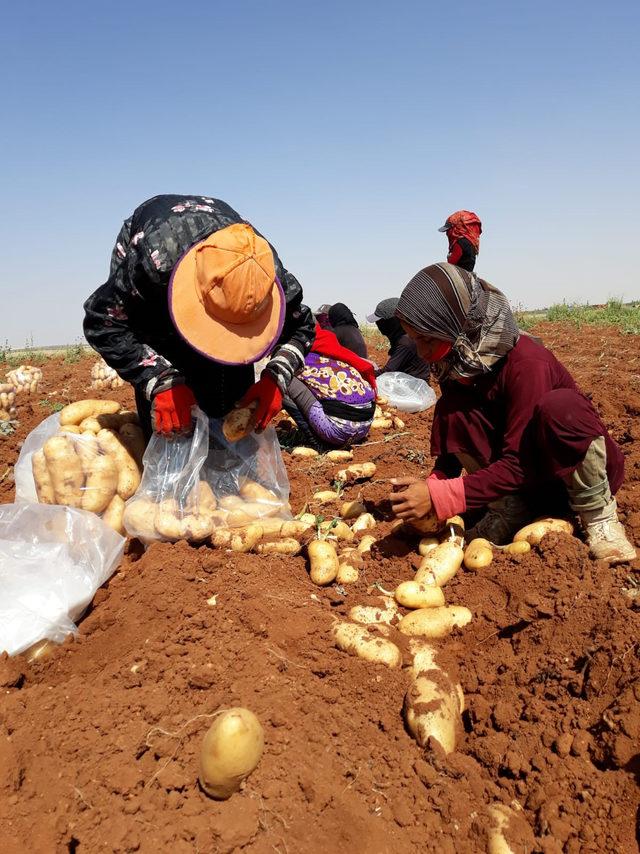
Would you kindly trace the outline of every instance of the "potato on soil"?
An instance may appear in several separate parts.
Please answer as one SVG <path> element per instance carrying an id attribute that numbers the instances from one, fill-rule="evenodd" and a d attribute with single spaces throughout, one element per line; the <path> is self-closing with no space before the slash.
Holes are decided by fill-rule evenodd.
<path id="1" fill-rule="evenodd" d="M 358 552 L 362 555 L 370 553 L 372 546 L 377 542 L 377 538 L 371 535 L 365 535 L 359 542 L 357 548 Z"/>
<path id="2" fill-rule="evenodd" d="M 60 411 L 59 423 L 62 425 L 72 424 L 79 425 L 86 418 L 103 414 L 115 414 L 120 410 L 121 406 L 117 401 L 109 400 L 85 399 L 69 404 Z"/>
<path id="3" fill-rule="evenodd" d="M 355 533 L 366 530 L 370 530 L 376 527 L 376 522 L 372 514 L 368 513 L 363 513 L 355 520 L 352 526 L 352 531 Z"/>
<path id="4" fill-rule="evenodd" d="M 392 419 L 393 427 L 399 430 L 404 430 L 405 426 L 406 426 L 404 421 L 398 417 L 393 415 Z"/>
<path id="5" fill-rule="evenodd" d="M 371 606 L 358 605 L 354 606 L 349 610 L 348 615 L 349 619 L 357 623 L 368 625 L 385 624 L 390 625 L 397 621 L 399 613 L 397 605 L 393 598 L 385 596 L 380 598 L 382 603 L 378 606 L 375 605 Z"/>
<path id="6" fill-rule="evenodd" d="M 411 519 L 411 520 L 404 523 L 406 527 L 410 532 L 412 530 L 419 534 L 428 535 L 434 535 L 438 533 L 442 527 L 442 525 L 434 514 L 429 514 L 422 518 Z"/>
<path id="7" fill-rule="evenodd" d="M 124 445 L 117 433 L 108 429 L 102 429 L 97 435 L 99 447 L 104 453 L 113 457 L 118 468 L 118 481 L 117 492 L 125 501 L 135 494 L 141 480 L 141 473 L 136 461 Z"/>
<path id="8" fill-rule="evenodd" d="M 336 579 L 336 583 L 343 585 L 356 583 L 359 579 L 359 568 L 352 563 L 354 562 L 346 558 L 340 560 L 338 572 Z"/>
<path id="9" fill-rule="evenodd" d="M 446 542 L 439 545 L 424 558 L 413 580 L 429 585 L 441 586 L 448 582 L 457 572 L 461 567 L 464 556 L 464 551 L 456 542 Z"/>
<path id="10" fill-rule="evenodd" d="M 115 494 L 104 512 L 102 516 L 102 521 L 118 533 L 124 536 L 126 533 L 123 519 L 125 507 L 125 503 L 119 495 Z"/>
<path id="11" fill-rule="evenodd" d="M 347 467 L 338 471 L 336 475 L 336 479 L 345 483 L 353 482 L 357 480 L 364 480 L 372 478 L 375 474 L 377 469 L 376 465 L 371 462 L 366 463 L 356 464 Z"/>
<path id="12" fill-rule="evenodd" d="M 348 501 L 343 503 L 340 510 L 340 515 L 344 520 L 348 520 L 356 518 L 366 512 L 366 506 L 361 501 L 355 500 L 353 501 Z"/>
<path id="13" fill-rule="evenodd" d="M 398 647 L 391 641 L 377 634 L 371 633 L 366 626 L 343 622 L 335 623 L 332 631 L 337 648 L 341 650 L 357 656 L 369 662 L 381 664 L 391 668 L 401 667 L 402 662 L 402 656 Z"/>
<path id="14" fill-rule="evenodd" d="M 326 459 L 332 462 L 347 462 L 353 460 L 353 452 L 349 450 L 331 450 L 326 455 Z"/>
<path id="15" fill-rule="evenodd" d="M 435 549 L 440 543 L 439 539 L 433 536 L 429 536 L 421 538 L 418 548 L 418 553 L 423 557 L 427 555 Z"/>
<path id="16" fill-rule="evenodd" d="M 263 530 L 259 523 L 254 524 L 250 524 L 245 527 L 234 529 L 230 531 L 230 539 L 228 547 L 233 551 L 239 553 L 245 553 L 252 550 L 262 538 Z M 215 529 L 213 533 L 215 535 Z"/>
<path id="17" fill-rule="evenodd" d="M 411 646 L 414 653 L 413 665 L 411 669 L 412 681 L 405 696 L 404 707 L 404 717 L 409 731 L 421 747 L 428 747 L 431 737 L 437 742 L 447 754 L 455 750 L 457 733 L 461 726 L 461 717 L 463 701 L 461 690 L 435 662 L 435 651 L 429 645 L 423 644 L 419 646 Z"/>
<path id="18" fill-rule="evenodd" d="M 472 612 L 464 606 L 443 606 L 441 607 L 432 607 L 415 610 L 403 617 L 398 627 L 403 634 L 416 637 L 439 638 L 446 636 L 455 628 L 467 625 L 472 620 Z"/>
<path id="19" fill-rule="evenodd" d="M 371 429 L 388 429 L 393 426 L 393 422 L 391 418 L 380 417 L 373 419 L 371 425 Z"/>
<path id="20" fill-rule="evenodd" d="M 48 439 L 44 444 L 43 451 L 54 492 L 56 504 L 61 504 L 71 507 L 80 508 L 82 503 L 82 489 L 85 479 L 81 461 L 75 450 L 72 439 L 65 435 L 57 435 Z"/>
<path id="21" fill-rule="evenodd" d="M 81 507 L 85 510 L 99 514 L 106 510 L 116 493 L 118 482 L 118 469 L 115 461 L 111 456 L 103 455 L 95 455 L 86 469 L 86 480 L 82 494 Z"/>
<path id="22" fill-rule="evenodd" d="M 493 562 L 493 552 L 492 548 L 476 544 L 474 540 L 467 547 L 464 553 L 463 563 L 467 569 L 476 571 L 487 568 Z"/>
<path id="23" fill-rule="evenodd" d="M 272 541 L 260 542 L 255 546 L 254 551 L 258 554 L 271 554 L 287 556 L 297 555 L 301 549 L 301 545 L 296 539 L 290 538 L 280 538 L 282 539 Z"/>
<path id="24" fill-rule="evenodd" d="M 428 586 L 414 580 L 401 582 L 395 590 L 395 597 L 398 603 L 406 608 L 417 609 L 436 607 L 443 606 L 445 602 L 444 594 L 441 588 L 436 586 Z"/>
<path id="25" fill-rule="evenodd" d="M 291 452 L 291 457 L 310 458 L 314 458 L 319 456 L 319 452 L 314 449 L 307 447 L 299 446 L 294 448 Z"/>
<path id="26" fill-rule="evenodd" d="M 333 544 L 325 540 L 314 540 L 307 545 L 307 551 L 310 563 L 310 576 L 313 583 L 322 586 L 328 585 L 334 581 L 338 573 L 339 563 L 335 547 Z"/>
<path id="27" fill-rule="evenodd" d="M 574 531 L 573 525 L 568 521 L 563 519 L 545 518 L 534 522 L 524 527 L 517 532 L 514 538 L 514 542 L 526 541 L 531 545 L 538 545 L 547 533 L 556 532 L 572 535 Z"/>
<path id="28" fill-rule="evenodd" d="M 315 519 L 313 523 L 296 519 L 288 521 L 284 521 L 281 530 L 281 534 L 283 538 L 292 538 L 300 542 L 303 542 L 312 535 L 315 528 Z M 262 525 L 268 520 L 263 520 L 259 523 Z"/>
<path id="29" fill-rule="evenodd" d="M 255 425 L 255 413 L 258 403 L 254 400 L 249 406 L 233 409 L 227 414 L 223 420 L 222 429 L 223 434 L 228 441 L 233 443 L 238 441 L 250 434 L 253 430 Z"/>
<path id="30" fill-rule="evenodd" d="M 525 554 L 531 551 L 531 546 L 528 541 L 524 540 L 522 541 L 514 542 L 505 546 L 503 549 L 504 552 L 508 554 L 518 555 Z"/>
<path id="31" fill-rule="evenodd" d="M 32 455 L 32 469 L 36 491 L 39 503 L 52 505 L 56 503 L 54 489 L 45 458 L 44 452 L 41 448 Z"/>
<path id="32" fill-rule="evenodd" d="M 313 501 L 321 505 L 333 503 L 337 502 L 340 498 L 340 493 L 330 490 L 323 490 L 318 492 L 314 493 L 313 497 Z"/>
<path id="33" fill-rule="evenodd" d="M 259 720 L 252 712 L 245 708 L 237 707 L 224 712 L 216 718 L 203 739 L 200 755 L 199 782 L 206 794 L 217 799 L 226 799 L 239 789 L 242 783 L 258 765 L 264 749 L 264 732 Z"/>
<path id="34" fill-rule="evenodd" d="M 380 406 L 387 406 L 389 402 L 387 398 L 383 396 L 377 396 L 376 399 L 376 403 Z"/>
<path id="35" fill-rule="evenodd" d="M 354 532 L 344 521 L 335 519 L 322 522 L 319 527 L 321 533 L 327 537 L 350 542 L 354 539 Z"/>
<path id="36" fill-rule="evenodd" d="M 535 835 L 522 814 L 521 807 L 517 810 L 500 803 L 496 803 L 488 807 L 487 811 L 491 820 L 491 825 L 487 833 L 487 854 L 520 854 L 520 852 L 529 852 L 535 850 Z M 521 841 L 516 845 L 510 844 L 505 835 L 507 828 L 511 828 L 510 837 L 516 836 Z"/>

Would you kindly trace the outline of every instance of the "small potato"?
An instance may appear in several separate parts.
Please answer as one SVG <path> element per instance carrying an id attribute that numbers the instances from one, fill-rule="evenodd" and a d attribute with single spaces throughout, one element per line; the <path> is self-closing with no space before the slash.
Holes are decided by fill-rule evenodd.
<path id="1" fill-rule="evenodd" d="M 351 528 L 344 522 L 340 520 L 335 519 L 333 520 L 328 520 L 320 524 L 320 530 L 326 537 L 351 542 L 354 538 L 354 534 Z"/>
<path id="2" fill-rule="evenodd" d="M 396 602 L 390 597 L 380 597 L 381 601 L 380 606 L 368 606 L 358 605 L 351 608 L 348 614 L 349 619 L 355 622 L 366 625 L 386 624 L 391 625 L 398 620 L 399 613 Z"/>
<path id="3" fill-rule="evenodd" d="M 371 429 L 388 429 L 393 426 L 393 422 L 391 418 L 380 417 L 373 419 L 371 425 Z"/>
<path id="4" fill-rule="evenodd" d="M 436 537 L 430 536 L 421 538 L 418 548 L 418 553 L 423 557 L 427 555 L 433 551 L 440 543 L 439 539 Z"/>
<path id="5" fill-rule="evenodd" d="M 307 447 L 299 446 L 294 448 L 291 452 L 291 457 L 314 458 L 319 456 L 319 452 L 314 449 Z"/>
<path id="6" fill-rule="evenodd" d="M 337 583 L 342 585 L 347 584 L 352 584 L 357 582 L 359 578 L 359 571 L 358 567 L 353 565 L 353 562 L 346 558 L 340 560 L 338 572 L 336 579 Z"/>
<path id="7" fill-rule="evenodd" d="M 75 450 L 72 440 L 66 435 L 56 435 L 45 442 L 42 450 L 45 458 L 55 496 L 55 503 L 77 508 L 82 506 L 82 490 L 85 478 L 81 461 Z"/>
<path id="8" fill-rule="evenodd" d="M 104 512 L 102 516 L 102 521 L 118 533 L 124 536 L 126 535 L 123 518 L 125 507 L 125 503 L 121 497 L 115 494 Z"/>
<path id="9" fill-rule="evenodd" d="M 335 546 L 331 543 L 325 540 L 314 540 L 308 544 L 307 548 L 310 564 L 310 576 L 313 583 L 322 586 L 328 585 L 334 581 L 338 573 L 339 564 Z"/>
<path id="10" fill-rule="evenodd" d="M 257 400 L 248 405 L 250 406 L 232 409 L 225 417 L 222 426 L 222 431 L 228 442 L 236 442 L 247 436 L 253 431 L 255 424 L 255 414 L 258 404 Z"/>
<path id="11" fill-rule="evenodd" d="M 373 545 L 377 540 L 377 538 L 371 535 L 365 535 L 360 541 L 357 548 L 358 552 L 362 555 L 370 553 Z"/>
<path id="12" fill-rule="evenodd" d="M 517 851 L 527 852 L 535 850 L 535 837 L 531 828 L 524 817 L 521 806 L 518 811 L 498 802 L 488 807 L 487 812 L 492 822 L 487 832 L 487 854 L 513 854 Z M 516 846 L 508 840 L 515 838 L 521 842 Z M 518 806 L 516 802 L 512 802 L 512 806 Z"/>
<path id="13" fill-rule="evenodd" d="M 326 455 L 326 459 L 332 462 L 347 462 L 353 460 L 353 452 L 349 450 L 331 450 Z"/>
<path id="14" fill-rule="evenodd" d="M 405 426 L 406 426 L 404 421 L 398 417 L 393 415 L 392 420 L 393 427 L 399 430 L 404 430 Z"/>
<path id="15" fill-rule="evenodd" d="M 464 557 L 464 551 L 457 543 L 446 542 L 439 545 L 424 558 L 415 576 L 415 580 L 429 586 L 441 586 L 451 580 L 460 568 Z"/>
<path id="16" fill-rule="evenodd" d="M 414 580 L 411 580 L 400 583 L 395 591 L 395 597 L 397 602 L 402 606 L 413 609 L 418 609 L 436 607 L 440 607 L 445 604 L 445 600 L 443 592 L 441 588 L 436 586 L 428 586 Z"/>
<path id="17" fill-rule="evenodd" d="M 467 548 L 472 546 L 493 549 L 494 545 L 488 540 L 484 538 L 475 538 L 470 540 L 467 546 Z"/>
<path id="18" fill-rule="evenodd" d="M 398 627 L 403 634 L 416 637 L 439 638 L 446 637 L 454 628 L 466 626 L 472 620 L 472 613 L 468 608 L 461 606 L 444 606 L 426 608 L 415 610 L 403 617 Z"/>
<path id="19" fill-rule="evenodd" d="M 242 783 L 258 765 L 264 751 L 264 732 L 259 720 L 252 712 L 245 708 L 236 707 L 225 711 L 215 719 L 205 736 L 201 745 L 199 780 L 201 786 L 207 795 L 220 800 L 226 799 L 239 790 Z"/>
<path id="20" fill-rule="evenodd" d="M 376 405 L 374 413 L 374 418 L 378 419 L 384 417 L 382 408 L 378 405 Z"/>
<path id="21" fill-rule="evenodd" d="M 290 538 L 284 538 L 277 540 L 258 543 L 254 549 L 257 554 L 273 554 L 285 556 L 290 556 L 297 555 L 301 549 L 301 545 L 296 539 Z"/>
<path id="22" fill-rule="evenodd" d="M 388 399 L 386 397 L 382 396 L 377 396 L 376 399 L 376 403 L 380 406 L 385 406 L 389 405 Z"/>
<path id="23" fill-rule="evenodd" d="M 361 501 L 356 500 L 352 501 L 348 501 L 343 503 L 340 510 L 340 516 L 345 520 L 354 519 L 366 512 L 366 506 Z"/>
<path id="24" fill-rule="evenodd" d="M 556 532 L 572 535 L 574 531 L 573 525 L 569 521 L 562 519 L 549 518 L 538 520 L 524 527 L 518 531 L 514 538 L 514 542 L 526 541 L 531 545 L 538 545 L 547 533 Z"/>
<path id="25" fill-rule="evenodd" d="M 51 505 L 56 504 L 54 489 L 45 458 L 44 451 L 41 449 L 33 454 L 32 459 L 32 468 L 37 496 L 39 503 Z"/>
<path id="26" fill-rule="evenodd" d="M 86 480 L 82 494 L 81 507 L 85 510 L 99 514 L 106 510 L 116 493 L 118 482 L 118 469 L 115 461 L 112 457 L 104 455 L 95 455 L 87 468 Z"/>
<path id="27" fill-rule="evenodd" d="M 314 493 L 313 497 L 313 501 L 321 505 L 335 503 L 340 499 L 340 493 L 330 490 L 325 490 Z"/>
<path id="28" fill-rule="evenodd" d="M 61 410 L 59 423 L 64 426 L 70 424 L 79 425 L 86 418 L 103 414 L 114 414 L 121 409 L 119 402 L 111 400 L 84 399 L 68 405 Z"/>
<path id="29" fill-rule="evenodd" d="M 486 568 L 493 562 L 493 550 L 482 545 L 476 545 L 472 542 L 466 549 L 464 553 L 463 563 L 467 569 L 475 571 Z"/>
<path id="30" fill-rule="evenodd" d="M 525 541 L 519 541 L 509 544 L 503 548 L 503 551 L 508 554 L 515 554 L 513 555 L 525 554 L 531 551 L 531 546 L 528 541 L 524 540 Z"/>
<path id="31" fill-rule="evenodd" d="M 382 664 L 391 668 L 401 667 L 402 662 L 402 656 L 398 647 L 389 640 L 377 634 L 371 633 L 367 627 L 344 622 L 335 623 L 332 631 L 337 648 L 341 650 L 357 656 L 371 663 Z"/>
<path id="32" fill-rule="evenodd" d="M 135 537 L 146 543 L 159 538 L 155 526 L 155 519 L 158 508 L 154 501 L 144 498 L 139 498 L 127 504 L 124 511 L 123 520 L 125 529 L 130 536 Z"/>
<path id="33" fill-rule="evenodd" d="M 370 530 L 376 527 L 376 522 L 372 514 L 368 513 L 363 513 L 355 520 L 352 526 L 352 531 L 355 533 L 366 530 Z"/>
<path id="34" fill-rule="evenodd" d="M 374 463 L 368 462 L 369 463 L 355 464 L 350 466 L 337 472 L 336 479 L 345 483 L 353 482 L 357 480 L 364 480 L 372 478 L 375 475 L 377 468 Z"/>

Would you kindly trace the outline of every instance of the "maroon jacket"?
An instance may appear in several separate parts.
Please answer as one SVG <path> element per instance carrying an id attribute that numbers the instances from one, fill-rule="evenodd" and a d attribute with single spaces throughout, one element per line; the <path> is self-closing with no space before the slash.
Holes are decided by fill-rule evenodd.
<path id="1" fill-rule="evenodd" d="M 580 392 L 570 374 L 549 350 L 526 335 L 522 335 L 515 347 L 507 354 L 497 368 L 466 386 L 456 382 L 443 383 L 442 395 L 435 408 L 431 440 L 431 454 L 436 457 L 435 471 L 450 477 L 460 475 L 461 467 L 453 455 L 466 452 L 481 462 L 483 468 L 463 478 L 467 509 L 480 508 L 505 495 L 532 488 L 553 478 L 561 477 L 575 468 L 584 457 L 592 439 L 601 435 L 605 437 L 607 452 L 607 470 L 612 491 L 616 492 L 622 482 L 624 465 L 623 455 L 608 433 L 592 405 Z M 546 392 L 562 388 L 573 393 L 567 396 L 568 410 L 562 412 L 551 430 L 540 430 L 535 418 L 537 405 Z M 570 412 L 573 400 L 577 413 Z"/>

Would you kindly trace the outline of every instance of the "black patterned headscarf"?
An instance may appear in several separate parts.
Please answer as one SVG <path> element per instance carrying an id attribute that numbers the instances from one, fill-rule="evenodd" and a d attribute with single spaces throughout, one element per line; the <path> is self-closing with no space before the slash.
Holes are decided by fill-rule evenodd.
<path id="1" fill-rule="evenodd" d="M 415 275 L 403 290 L 396 311 L 398 317 L 422 334 L 452 343 L 452 349 L 445 359 L 433 365 L 433 371 L 438 379 L 472 378 L 490 371 L 495 364 L 514 347 L 521 335 L 507 299 L 502 292 L 472 273 L 453 265 L 441 263 L 424 268 Z"/>

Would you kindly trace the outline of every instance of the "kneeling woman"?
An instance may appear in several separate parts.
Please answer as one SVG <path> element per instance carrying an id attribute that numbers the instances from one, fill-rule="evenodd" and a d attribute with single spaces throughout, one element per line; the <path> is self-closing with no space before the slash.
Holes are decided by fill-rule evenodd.
<path id="1" fill-rule="evenodd" d="M 554 498 L 568 504 L 582 522 L 592 557 L 614 564 L 634 559 L 637 555 L 617 517 L 615 494 L 623 481 L 624 459 L 589 400 L 581 393 L 568 371 L 540 342 L 520 332 L 505 295 L 473 274 L 448 264 L 435 264 L 420 271 L 403 290 L 396 312 L 409 336 L 416 341 L 419 356 L 430 363 L 443 393 L 435 408 L 430 451 L 436 459 L 434 471 L 427 480 L 397 479 L 391 499 L 395 513 L 405 519 L 420 518 L 433 510 L 440 519 L 466 511 L 486 511 L 468 535 L 485 537 L 498 545 L 510 541 L 514 533 L 536 515 L 553 513 Z"/>
<path id="2" fill-rule="evenodd" d="M 375 410 L 376 385 L 373 365 L 342 346 L 332 332 L 322 329 L 317 324 L 315 342 L 306 358 L 303 370 L 293 379 L 283 400 L 283 406 L 295 421 L 307 444 L 319 450 L 345 447 L 362 440 L 368 435 Z"/>

